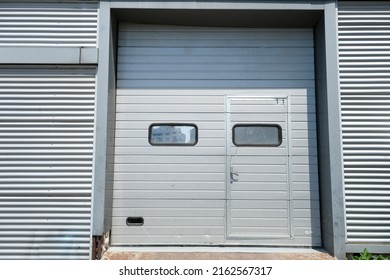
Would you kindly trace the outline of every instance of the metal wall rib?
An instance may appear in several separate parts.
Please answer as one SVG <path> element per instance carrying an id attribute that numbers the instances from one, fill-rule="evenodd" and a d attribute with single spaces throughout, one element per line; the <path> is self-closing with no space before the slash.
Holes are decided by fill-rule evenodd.
<path id="1" fill-rule="evenodd" d="M 379 3 L 344 3 L 340 2 L 338 15 L 339 23 L 339 51 L 343 147 L 344 159 L 347 232 L 347 243 L 386 243 L 390 241 L 390 118 L 390 3 L 386 2 Z"/>
<path id="2" fill-rule="evenodd" d="M 54 69 L 0 69 L 0 259 L 88 259 L 90 250 L 91 198 L 95 86 L 95 69 L 81 69 L 63 70 Z"/>
<path id="3" fill-rule="evenodd" d="M 37 47 L 37 46 L 80 47 L 95 47 L 97 34 L 97 10 L 93 4 L 83 8 L 60 7 L 62 5 L 52 6 L 42 6 L 38 4 L 30 5 L 22 5 L 3 5 L 0 9 L 0 46 Z"/>

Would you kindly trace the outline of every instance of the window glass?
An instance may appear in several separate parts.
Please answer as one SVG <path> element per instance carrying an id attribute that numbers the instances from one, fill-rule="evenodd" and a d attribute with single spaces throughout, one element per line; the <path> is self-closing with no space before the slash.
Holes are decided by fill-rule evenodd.
<path id="1" fill-rule="evenodd" d="M 233 127 L 233 141 L 234 145 L 239 146 L 279 146 L 282 142 L 282 130 L 279 125 L 259 124 L 238 124 Z"/>
<path id="2" fill-rule="evenodd" d="M 193 124 L 152 124 L 149 128 L 149 141 L 151 145 L 196 145 L 198 139 L 198 135 L 197 126 Z"/>

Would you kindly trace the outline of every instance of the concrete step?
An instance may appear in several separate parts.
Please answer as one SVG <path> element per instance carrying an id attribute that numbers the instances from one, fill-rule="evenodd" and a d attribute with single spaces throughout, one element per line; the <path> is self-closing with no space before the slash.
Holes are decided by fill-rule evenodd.
<path id="1" fill-rule="evenodd" d="M 184 247 L 176 248 L 148 248 L 138 247 L 134 248 L 118 247 L 112 247 L 102 255 L 102 260 L 334 260 L 336 259 L 323 250 L 309 249 L 279 248 L 203 248 L 188 248 Z"/>

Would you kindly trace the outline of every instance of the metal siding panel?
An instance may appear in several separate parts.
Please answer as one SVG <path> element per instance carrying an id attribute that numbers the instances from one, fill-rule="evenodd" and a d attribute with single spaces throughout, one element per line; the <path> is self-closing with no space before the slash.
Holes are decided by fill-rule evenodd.
<path id="1" fill-rule="evenodd" d="M 81 6 L 73 5 L 62 6 L 60 3 L 54 6 L 49 4 L 36 4 L 32 5 L 5 5 L 0 8 L 0 46 L 9 47 L 96 47 L 97 29 L 97 10 L 96 5 L 83 5 Z"/>
<path id="2" fill-rule="evenodd" d="M 390 115 L 389 111 L 390 97 L 390 84 L 387 80 L 390 76 L 390 20 L 390 5 L 385 2 L 370 2 L 352 3 L 340 2 L 338 15 L 339 27 L 339 54 L 342 121 L 346 210 L 347 236 L 347 244 L 369 244 L 382 243 L 390 244 L 390 218 L 388 211 L 390 196 L 390 165 L 388 161 L 390 137 Z"/>
<path id="3" fill-rule="evenodd" d="M 138 25 L 119 23 L 116 130 L 113 184 L 114 188 L 112 245 L 145 244 L 258 244 L 315 246 L 321 244 L 319 221 L 318 180 L 308 179 L 317 177 L 313 37 L 310 29 L 241 29 Z M 294 229 L 294 239 L 244 240 L 226 240 L 224 231 L 226 211 L 225 158 L 226 154 L 225 109 L 225 94 L 258 96 L 259 90 L 266 96 L 272 96 L 287 92 L 291 97 L 292 111 L 292 134 L 297 140 L 293 142 L 291 162 L 296 168 L 296 176 L 292 177 L 294 203 L 292 213 L 310 213 L 293 215 L 299 224 Z M 248 178 L 254 182 L 246 185 L 246 191 L 259 199 L 269 198 L 285 200 L 286 183 L 278 181 L 276 176 L 266 176 L 271 172 L 276 173 L 285 172 L 286 159 L 283 152 L 279 157 L 263 148 L 262 156 L 268 165 L 254 167 L 258 162 L 254 153 L 257 149 L 249 148 L 247 153 L 252 156 L 244 162 L 237 158 L 236 163 L 247 167 Z M 197 123 L 200 132 L 198 145 L 194 147 L 149 147 L 147 126 L 155 122 L 179 122 Z M 134 229 L 125 225 L 126 218 L 133 215 L 146 217 L 143 229 Z M 254 207 L 252 211 L 261 211 L 265 215 L 275 215 L 275 200 L 269 201 L 263 200 L 261 206 Z M 261 178 L 269 180 L 264 192 L 257 192 L 254 183 Z M 265 122 L 274 122 L 279 116 L 271 111 L 263 114 Z M 186 229 L 185 236 L 173 230 L 177 226 L 182 234 Z M 257 122 L 249 116 L 244 121 Z M 213 226 L 213 230 L 208 233 L 207 226 Z M 258 112 L 258 106 L 250 110 Z M 268 108 L 263 106 L 261 110 L 265 112 Z M 275 220 L 276 226 L 282 225 Z"/>
<path id="4" fill-rule="evenodd" d="M 0 106 L 3 108 L 0 113 L 0 259 L 88 259 L 90 251 L 90 236 L 92 161 L 95 86 L 94 69 L 74 69 L 70 70 L 52 69 L 9 69 L 0 69 Z"/>

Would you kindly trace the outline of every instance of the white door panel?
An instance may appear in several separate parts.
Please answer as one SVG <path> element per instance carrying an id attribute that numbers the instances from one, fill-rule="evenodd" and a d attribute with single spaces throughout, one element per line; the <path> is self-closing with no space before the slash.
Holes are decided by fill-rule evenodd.
<path id="1" fill-rule="evenodd" d="M 288 98 L 267 98 L 255 97 L 251 98 L 237 97 L 228 97 L 227 159 L 227 171 L 228 175 L 227 182 L 227 238 L 291 238 L 290 224 L 289 159 L 289 145 L 287 104 Z M 277 213 L 277 217 L 267 215 L 270 211 Z M 266 116 L 271 115 L 275 117 L 274 122 Z M 270 156 L 273 160 L 269 161 Z"/>

